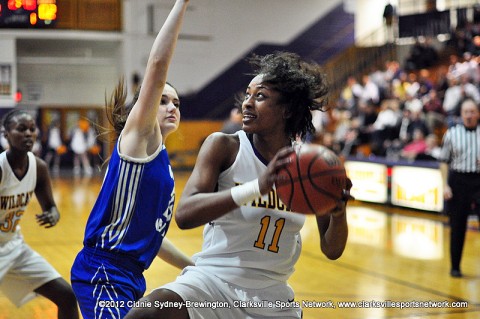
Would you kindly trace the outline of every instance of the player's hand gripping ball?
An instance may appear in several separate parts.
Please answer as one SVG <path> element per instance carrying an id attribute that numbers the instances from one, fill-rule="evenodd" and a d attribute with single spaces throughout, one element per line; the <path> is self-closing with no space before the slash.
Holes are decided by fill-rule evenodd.
<path id="1" fill-rule="evenodd" d="M 304 144 L 299 146 L 291 156 L 291 161 L 286 168 L 280 170 L 278 174 L 278 179 L 275 185 L 277 194 L 281 200 L 291 211 L 306 214 L 325 215 L 337 207 L 339 201 L 352 198 L 349 193 L 351 186 L 351 181 L 347 178 L 345 169 L 343 164 L 339 157 L 326 147 L 318 145 L 308 144 Z"/>

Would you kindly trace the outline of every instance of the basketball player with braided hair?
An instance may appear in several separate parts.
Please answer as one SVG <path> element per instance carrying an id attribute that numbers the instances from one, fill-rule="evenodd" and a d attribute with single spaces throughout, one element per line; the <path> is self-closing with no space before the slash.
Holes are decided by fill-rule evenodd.
<path id="1" fill-rule="evenodd" d="M 242 103 L 243 129 L 234 134 L 214 133 L 205 140 L 198 155 L 196 164 L 184 190 L 176 212 L 175 219 L 180 228 L 187 229 L 204 225 L 204 241 L 202 251 L 194 255 L 195 266 L 188 266 L 176 280 L 155 290 L 141 301 L 154 305 L 164 301 L 185 303 L 198 301 L 216 303 L 222 300 L 231 307 L 166 307 L 134 308 L 127 314 L 126 319 L 162 318 L 189 319 L 258 318 L 301 318 L 302 310 L 292 302 L 296 297 L 287 282 L 299 257 L 301 249 L 300 230 L 305 222 L 305 215 L 289 212 L 276 196 L 274 184 L 277 180 L 277 172 L 288 164 L 288 157 L 293 151 L 292 144 L 313 130 L 311 110 L 324 108 L 328 88 L 327 83 L 319 65 L 306 62 L 294 53 L 277 52 L 264 56 L 254 56 L 250 61 L 255 68 L 255 76 L 248 86 Z M 337 259 L 343 254 L 347 240 L 346 199 L 339 202 L 337 207 L 325 216 L 317 216 L 321 251 L 330 259 Z M 272 307 L 248 307 L 249 303 L 272 302 Z M 280 308 L 275 306 L 276 301 L 291 302 L 291 307 Z M 239 307 L 238 301 L 245 302 L 246 307 Z"/>
<path id="2" fill-rule="evenodd" d="M 36 215 L 38 224 L 47 228 L 55 226 L 60 218 L 53 196 L 50 177 L 46 163 L 31 152 L 37 136 L 37 127 L 32 115 L 23 110 L 13 110 L 6 114 L 3 119 L 4 135 L 10 148 L 0 154 L 0 197 L 2 204 L 0 208 L 0 289 L 16 306 L 20 306 L 38 295 L 42 295 L 56 304 L 58 308 L 58 318 L 65 319 L 74 319 L 79 318 L 77 301 L 71 287 L 47 261 L 24 242 L 20 229 L 19 223 L 34 193 L 44 213 Z"/>

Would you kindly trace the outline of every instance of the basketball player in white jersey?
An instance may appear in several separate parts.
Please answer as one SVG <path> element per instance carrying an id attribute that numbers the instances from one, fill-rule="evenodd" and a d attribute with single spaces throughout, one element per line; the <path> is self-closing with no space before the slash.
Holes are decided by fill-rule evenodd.
<path id="1" fill-rule="evenodd" d="M 19 223 L 31 199 L 35 194 L 44 213 L 36 215 L 38 224 L 47 228 L 55 226 L 60 217 L 53 198 L 50 179 L 46 163 L 31 152 L 37 136 L 37 127 L 34 120 L 30 114 L 21 110 L 15 110 L 6 114 L 3 121 L 5 131 L 4 135 L 9 144 L 9 149 L 0 154 L 0 289 L 15 305 L 20 306 L 38 295 L 46 297 L 58 306 L 58 318 L 65 319 L 74 319 L 79 318 L 77 303 L 71 287 L 48 262 L 24 242 L 20 229 Z"/>
<path id="2" fill-rule="evenodd" d="M 285 166 L 292 151 L 291 145 L 298 137 L 303 138 L 314 130 L 311 110 L 321 109 L 328 89 L 324 76 L 318 65 L 304 62 L 295 54 L 281 52 L 250 59 L 258 75 L 249 83 L 242 106 L 243 129 L 234 134 L 214 133 L 207 138 L 200 150 L 194 170 L 185 187 L 176 212 L 176 221 L 180 228 L 192 228 L 204 225 L 204 241 L 202 251 L 194 255 L 195 266 L 186 267 L 175 282 L 162 286 L 140 301 L 154 306 L 131 309 L 126 319 L 138 318 L 213 319 L 236 318 L 301 318 L 302 311 L 288 282 L 301 251 L 300 231 L 305 221 L 306 216 L 288 211 L 285 205 L 279 200 L 274 188 L 278 170 Z M 348 230 L 346 219 L 346 198 L 329 215 L 317 217 L 321 251 L 330 259 L 338 259 L 345 249 Z"/>

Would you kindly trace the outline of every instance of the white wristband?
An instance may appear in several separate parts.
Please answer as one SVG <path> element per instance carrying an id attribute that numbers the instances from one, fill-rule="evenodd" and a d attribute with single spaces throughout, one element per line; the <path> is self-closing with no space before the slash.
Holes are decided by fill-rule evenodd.
<path id="1" fill-rule="evenodd" d="M 231 188 L 231 195 L 234 202 L 239 206 L 251 201 L 261 196 L 261 193 L 259 187 L 258 178 L 249 182 Z"/>

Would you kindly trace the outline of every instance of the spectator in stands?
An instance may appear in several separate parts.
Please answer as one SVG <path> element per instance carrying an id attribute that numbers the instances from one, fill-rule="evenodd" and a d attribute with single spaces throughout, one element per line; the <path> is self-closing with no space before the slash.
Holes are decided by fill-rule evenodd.
<path id="1" fill-rule="evenodd" d="M 403 146 L 401 153 L 401 157 L 408 160 L 412 161 L 416 159 L 419 154 L 425 153 L 427 149 L 427 145 L 425 136 L 423 130 L 419 128 L 415 128 L 413 132 L 413 137 L 412 141 Z"/>
<path id="2" fill-rule="evenodd" d="M 426 123 L 422 115 L 423 115 L 422 110 L 416 111 L 412 111 L 404 108 L 403 116 L 400 127 L 399 134 L 398 136 L 402 145 L 405 145 L 413 140 L 413 134 L 416 129 L 421 129 L 426 137 L 430 132 Z"/>
<path id="3" fill-rule="evenodd" d="M 430 73 L 428 69 L 421 69 L 419 73 L 418 80 L 419 88 L 417 92 L 417 97 L 421 98 L 429 93 L 432 88 L 433 90 L 433 84 L 431 80 L 430 79 Z"/>
<path id="4" fill-rule="evenodd" d="M 395 60 L 390 60 L 386 62 L 386 64 L 385 77 L 386 81 L 391 83 L 394 79 L 398 79 L 403 71 L 401 67 L 399 62 Z"/>
<path id="5" fill-rule="evenodd" d="M 460 78 L 464 71 L 464 69 L 462 65 L 462 63 L 459 59 L 458 55 L 452 53 L 449 57 L 449 63 L 447 73 L 447 77 L 449 78 L 454 77 L 452 78 L 458 79 Z"/>
<path id="6" fill-rule="evenodd" d="M 480 103 L 480 92 L 478 87 L 472 83 L 468 74 L 464 74 L 460 79 L 460 85 L 462 96 L 462 100 L 469 98 L 473 99 L 476 103 Z"/>
<path id="7" fill-rule="evenodd" d="M 439 99 L 443 101 L 445 94 L 446 89 L 449 87 L 449 83 L 447 75 L 448 74 L 448 70 L 446 66 L 439 66 L 437 69 L 436 80 L 434 83 L 434 88 L 436 89 Z"/>
<path id="8" fill-rule="evenodd" d="M 462 122 L 448 129 L 443 138 L 440 168 L 442 175 L 444 187 L 445 210 L 448 214 L 451 229 L 450 234 L 450 259 L 451 267 L 450 276 L 459 278 L 463 276 L 460 267 L 466 232 L 468 219 L 475 193 L 480 189 L 480 147 L 480 129 L 479 125 L 480 117 L 480 112 L 478 104 L 471 99 L 467 99 L 461 105 L 461 116 Z"/>
<path id="9" fill-rule="evenodd" d="M 89 152 L 90 148 L 94 146 L 96 137 L 94 130 L 90 126 L 88 120 L 82 118 L 78 120 L 77 126 L 72 129 L 70 137 L 70 146 L 74 154 L 73 163 L 74 164 L 73 169 L 74 176 L 79 176 L 81 173 L 81 165 L 83 166 L 84 174 L 86 177 L 93 175 L 93 170 L 90 161 L 89 156 Z"/>
<path id="10" fill-rule="evenodd" d="M 470 46 L 468 47 L 468 51 L 472 53 L 475 56 L 480 56 L 480 35 L 476 35 L 472 40 Z"/>
<path id="11" fill-rule="evenodd" d="M 370 144 L 373 127 L 373 123 L 376 121 L 377 117 L 376 107 L 371 102 L 367 103 L 367 102 L 360 101 L 358 110 L 359 110 L 358 116 L 352 120 L 352 129 L 356 131 L 357 139 L 359 145 Z"/>
<path id="12" fill-rule="evenodd" d="M 318 143 L 319 140 L 321 136 L 321 132 L 325 131 L 324 130 L 324 127 L 328 124 L 330 120 L 328 114 L 325 112 L 317 110 L 313 110 L 312 112 L 311 110 L 312 116 L 312 123 L 314 127 L 314 132 L 308 132 L 306 135 L 305 142 L 308 143 Z"/>
<path id="13" fill-rule="evenodd" d="M 234 107 L 236 108 L 231 109 L 228 119 L 225 121 L 222 127 L 221 132 L 228 134 L 232 134 L 242 129 L 242 122 L 243 116 L 240 109 L 238 107 Z"/>
<path id="14" fill-rule="evenodd" d="M 378 87 L 370 78 L 370 76 L 366 74 L 362 76 L 362 81 L 363 87 L 362 92 L 360 98 L 363 101 L 370 101 L 374 103 L 377 106 L 380 100 L 380 92 Z"/>
<path id="15" fill-rule="evenodd" d="M 453 126 L 458 123 L 459 113 L 459 106 L 462 101 L 468 98 L 473 99 L 476 103 L 480 103 L 480 93 L 477 87 L 468 81 L 468 76 L 465 75 L 461 77 L 460 82 L 454 77 L 450 77 L 449 88 L 446 90 L 443 105 L 444 110 L 447 115 L 447 126 L 449 127 Z"/>
<path id="16" fill-rule="evenodd" d="M 381 69 L 374 69 L 369 75 L 370 78 L 373 83 L 378 87 L 379 93 L 379 99 L 380 101 L 384 99 L 388 96 L 390 95 L 389 91 L 389 81 L 388 83 L 387 78 L 386 69 L 385 71 Z"/>
<path id="17" fill-rule="evenodd" d="M 372 126 L 373 127 L 371 145 L 372 153 L 378 156 L 386 156 L 386 150 L 390 142 L 394 140 L 398 135 L 398 129 L 400 122 L 401 114 L 399 111 L 399 105 L 398 100 L 392 99 L 382 101 L 381 108 L 375 121 Z"/>
<path id="18" fill-rule="evenodd" d="M 427 149 L 422 153 L 417 154 L 415 160 L 425 160 L 436 161 L 440 158 L 441 150 L 439 139 L 436 134 L 430 134 L 425 138 Z"/>
<path id="19" fill-rule="evenodd" d="M 480 71 L 479 66 L 477 60 L 473 58 L 472 54 L 470 52 L 466 52 L 462 55 L 464 60 L 462 64 L 462 69 L 464 70 L 464 74 L 468 77 L 469 82 L 473 83 L 474 85 L 478 86 L 478 85 L 480 81 Z"/>
<path id="20" fill-rule="evenodd" d="M 45 161 L 49 168 L 53 159 L 52 175 L 59 175 L 60 163 L 62 154 L 66 151 L 66 147 L 64 146 L 61 134 L 60 125 L 59 120 L 53 120 L 50 125 L 47 134 L 46 148 Z"/>
<path id="21" fill-rule="evenodd" d="M 332 111 L 332 119 L 336 122 L 335 129 L 333 135 L 333 139 L 335 146 L 336 144 L 335 150 L 338 155 L 344 148 L 346 143 L 347 143 L 347 139 L 348 135 L 352 129 L 352 121 L 351 123 L 352 116 L 351 112 L 347 110 L 339 110 L 337 109 Z M 351 152 L 349 150 L 348 154 Z"/>
<path id="22" fill-rule="evenodd" d="M 438 95 L 436 89 L 431 89 L 428 95 L 424 96 L 422 100 L 423 106 L 423 112 L 425 116 L 425 121 L 430 132 L 434 132 L 439 129 L 443 128 L 446 125 L 444 124 L 445 118 L 445 112 L 442 105 L 442 102 Z"/>
<path id="23" fill-rule="evenodd" d="M 42 146 L 41 139 L 42 132 L 40 131 L 38 127 L 37 128 L 36 130 L 37 138 L 34 143 L 32 150 L 32 152 L 35 156 L 40 157 L 41 157 L 43 148 Z"/>
<path id="24" fill-rule="evenodd" d="M 404 101 L 406 99 L 407 91 L 409 87 L 411 84 L 408 80 L 408 74 L 402 71 L 399 75 L 398 79 L 396 78 L 392 80 L 392 85 L 391 83 L 392 91 L 392 97 L 399 99 L 400 101 Z"/>
<path id="25" fill-rule="evenodd" d="M 419 94 L 420 87 L 420 83 L 418 81 L 416 73 L 412 72 L 409 72 L 407 76 L 407 80 L 409 84 L 406 87 L 406 94 L 407 94 L 406 98 L 408 98 L 408 96 L 413 97 L 417 97 Z"/>
<path id="26" fill-rule="evenodd" d="M 354 114 L 358 113 L 357 112 L 357 105 L 358 101 L 362 94 L 363 89 L 354 76 L 349 76 L 346 83 L 345 87 L 341 91 L 339 99 L 341 104 L 340 107 L 349 110 Z"/>
<path id="27" fill-rule="evenodd" d="M 407 97 L 405 101 L 404 102 L 404 109 L 409 111 L 413 113 L 417 113 L 422 112 L 423 106 L 423 104 L 421 100 L 414 95 L 407 95 Z"/>
<path id="28" fill-rule="evenodd" d="M 334 133 L 327 131 L 325 131 L 321 133 L 320 140 L 320 144 L 326 147 L 331 150 L 336 154 L 339 155 L 341 151 L 341 145 L 336 141 Z"/>

